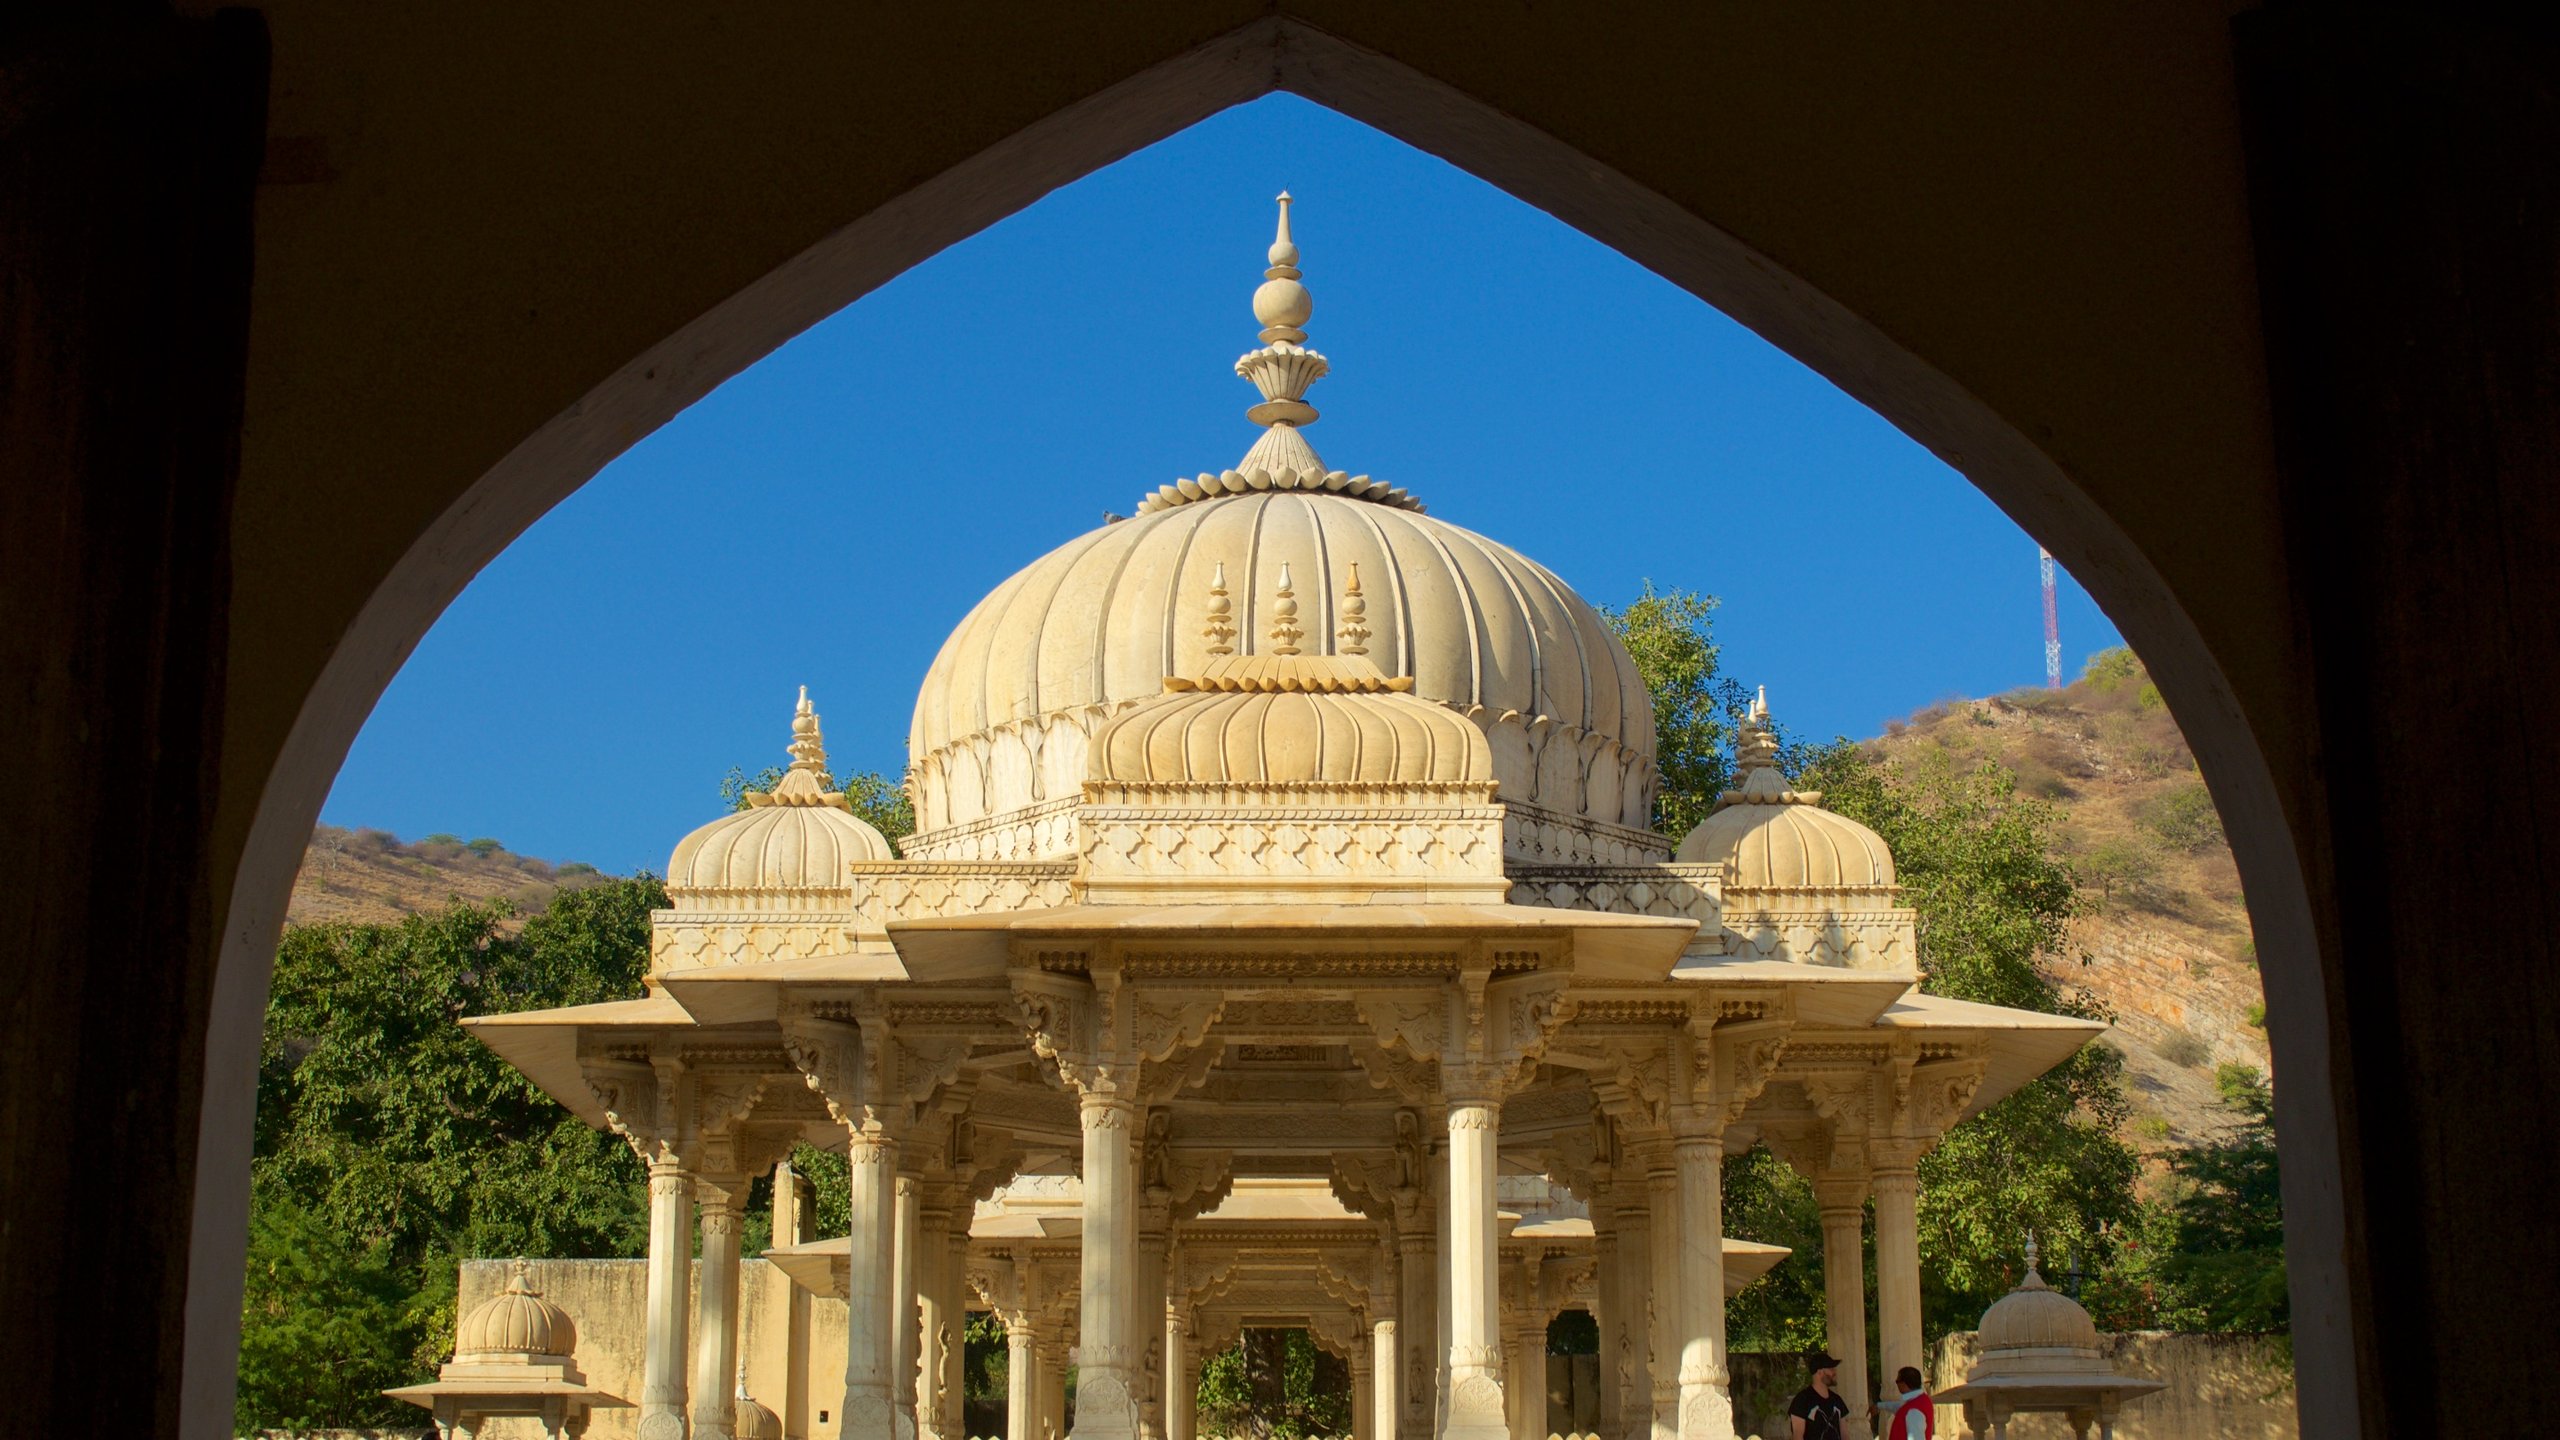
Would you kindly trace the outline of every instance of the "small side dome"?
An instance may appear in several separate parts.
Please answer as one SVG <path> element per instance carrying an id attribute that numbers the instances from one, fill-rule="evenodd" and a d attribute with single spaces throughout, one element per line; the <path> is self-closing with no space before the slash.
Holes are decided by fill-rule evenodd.
<path id="1" fill-rule="evenodd" d="M 1976 1371 L 2014 1374 L 2044 1369 L 2083 1371 L 2102 1356 L 2095 1322 L 2079 1304 L 2048 1286 L 2037 1269 L 2035 1244 L 2030 1240 L 2027 1250 L 2028 1271 L 2019 1285 L 1985 1311 L 1979 1326 L 1980 1359 Z"/>
<path id="2" fill-rule="evenodd" d="M 734 1440 L 783 1440 L 783 1431 L 775 1412 L 751 1396 L 747 1388 L 744 1364 L 742 1360 L 734 1400 Z"/>
<path id="3" fill-rule="evenodd" d="M 793 722 L 792 764 L 772 793 L 747 796 L 749 808 L 702 826 L 680 841 L 669 862 L 666 882 L 671 890 L 821 888 L 842 885 L 853 862 L 894 860 L 894 852 L 884 835 L 845 808 L 843 794 L 824 790 L 825 760 L 818 720 L 803 686 Z"/>
<path id="4" fill-rule="evenodd" d="M 575 1326 L 565 1311 L 540 1296 L 530 1285 L 529 1264 L 521 1259 L 514 1262 L 507 1287 L 465 1315 L 458 1326 L 456 1361 L 466 1363 L 565 1363 L 575 1350 Z"/>
<path id="5" fill-rule="evenodd" d="M 1859 823 L 1820 807 L 1820 792 L 1789 791 L 1775 763 L 1776 745 L 1763 692 L 1744 723 L 1738 765 L 1743 777 L 1738 788 L 1721 796 L 1714 811 L 1681 842 L 1675 858 L 1682 863 L 1721 864 L 1725 889 L 1881 889 L 1895 885 L 1893 857 L 1883 839 Z"/>
<path id="6" fill-rule="evenodd" d="M 1370 785 L 1493 784 L 1491 746 L 1477 726 L 1450 707 L 1411 696 L 1411 679 L 1387 677 L 1365 656 L 1356 570 L 1346 597 L 1343 652 L 1326 657 L 1297 654 L 1296 604 L 1285 564 L 1279 588 L 1273 651 L 1257 656 L 1220 655 L 1196 678 L 1167 680 L 1165 694 L 1124 710 L 1099 727 L 1088 749 L 1087 779 L 1103 784 Z M 1215 593 L 1224 601 L 1223 575 Z"/>

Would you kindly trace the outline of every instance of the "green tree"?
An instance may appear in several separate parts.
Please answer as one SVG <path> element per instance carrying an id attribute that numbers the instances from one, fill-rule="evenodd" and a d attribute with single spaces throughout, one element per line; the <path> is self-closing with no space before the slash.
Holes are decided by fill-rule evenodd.
<path id="1" fill-rule="evenodd" d="M 1661 788 L 1656 807 L 1656 828 L 1677 842 L 1702 820 L 1731 780 L 1732 764 L 1728 751 L 1750 697 L 1743 685 L 1719 673 L 1720 647 L 1713 634 L 1713 615 L 1721 602 L 1715 597 L 1680 589 L 1658 592 L 1648 580 L 1638 598 L 1623 609 L 1601 611 L 1637 664 L 1652 692 Z"/>
<path id="2" fill-rule="evenodd" d="M 2181 1328 L 2260 1332 L 2284 1330 L 2289 1324 L 2289 1299 L 2284 1264 L 2279 1167 L 2272 1121 L 2272 1098 L 2267 1079 L 2253 1067 L 2226 1063 L 2217 1071 L 2217 1089 L 2238 1120 L 2216 1139 L 2173 1156 L 2167 1224 L 2154 1233 L 2164 1242 L 2155 1263 L 2169 1322 Z"/>
<path id="3" fill-rule="evenodd" d="M 877 772 L 860 772 L 839 780 L 831 774 L 821 776 L 822 789 L 843 791 L 847 809 L 880 831 L 884 837 L 896 842 L 914 833 L 916 827 L 911 799 L 902 784 Z M 720 795 L 733 811 L 748 808 L 747 795 L 769 793 L 787 772 L 787 766 L 768 766 L 750 776 L 742 767 L 733 767 L 720 783 Z"/>
<path id="4" fill-rule="evenodd" d="M 2009 1007 L 2099 1018 L 2095 1001 L 2054 984 L 2039 963 L 2066 952 L 2065 927 L 2079 904 L 2073 873 L 2051 855 L 2052 807 L 2017 793 L 2014 776 L 1994 764 L 1963 769 L 1941 751 L 1907 766 L 1880 762 L 1844 739 L 1818 748 L 1784 743 L 1779 760 L 1797 788 L 1820 790 L 1827 806 L 1876 830 L 1893 849 L 1906 902 L 1918 911 L 1922 988 L 1929 993 Z M 1932 1334 L 1969 1326 L 2013 1281 L 2025 1231 L 2036 1230 L 2050 1255 L 2074 1257 L 2087 1269 L 2115 1264 L 2115 1234 L 2138 1216 L 2138 1157 L 2114 1135 L 2128 1114 L 2117 1058 L 2095 1045 L 1952 1131 L 1921 1166 L 1924 1324 Z M 1655 592 L 1650 585 L 1635 605 L 1608 614 L 1657 697 L 1662 830 L 1676 838 L 1711 810 L 1731 774 L 1730 747 L 1745 688 L 1717 672 L 1718 652 L 1707 627 L 1716 602 L 1687 591 Z M 1819 1215 L 1809 1185 L 1764 1149 L 1728 1164 L 1725 1201 L 1730 1234 L 1793 1247 L 1789 1259 L 1727 1307 L 1736 1344 L 1790 1350 L 1821 1341 L 1823 1312 Z"/>
<path id="5" fill-rule="evenodd" d="M 1296 1440 L 1345 1435 L 1352 1431 L 1350 1370 L 1342 1361 L 1322 1351 L 1304 1329 L 1247 1329 L 1235 1345 L 1203 1360 L 1197 1417 L 1199 1433 L 1258 1440 Z"/>
<path id="6" fill-rule="evenodd" d="M 517 928 L 505 904 L 462 904 L 388 925 L 324 924 L 288 929 L 277 957 L 263 1042 L 252 1176 L 252 1251 L 244 1309 L 240 1427 L 359 1425 L 414 1418 L 410 1408 L 379 1396 L 381 1386 L 429 1377 L 451 1332 L 455 1261 L 460 1257 L 638 1255 L 646 1244 L 644 1176 L 626 1145 L 571 1115 L 456 1024 L 463 1016 L 579 1004 L 638 995 L 648 956 L 648 911 L 667 902 L 662 885 L 646 876 L 563 893 Z"/>
<path id="7" fill-rule="evenodd" d="M 2008 1008 L 2105 1020 L 2105 1009 L 2085 991 L 2067 991 L 2050 977 L 2049 963 L 2069 950 L 2066 928 L 2079 903 L 2072 872 L 2053 856 L 2052 831 L 2058 817 L 2048 802 L 2017 795 L 2014 776 L 1993 762 L 1965 767 L 1940 750 L 1906 763 L 1880 763 L 1846 742 L 1826 747 L 1800 768 L 1795 783 L 1822 791 L 1827 806 L 1874 829 L 1892 848 L 1905 901 L 1917 911 L 1923 991 Z M 2086 1274 L 2117 1264 L 2116 1232 L 2138 1215 L 2139 1157 L 2118 1136 L 2130 1114 L 2116 1052 L 2093 1044 L 1954 1130 L 1920 1163 L 1924 1325 L 1931 1334 L 1967 1327 L 2016 1280 L 2024 1236 L 2032 1229 L 2056 1267 L 2076 1262 Z"/>

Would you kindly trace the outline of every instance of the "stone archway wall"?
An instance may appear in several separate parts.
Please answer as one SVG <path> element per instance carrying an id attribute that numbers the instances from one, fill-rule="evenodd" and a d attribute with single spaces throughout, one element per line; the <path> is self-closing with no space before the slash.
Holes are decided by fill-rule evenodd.
<path id="1" fill-rule="evenodd" d="M 207 574 L 99 545 L 97 573 L 11 570 L 38 628 L 134 581 L 168 614 L 221 617 L 219 648 L 155 650 L 140 677 L 39 694 L 43 714 L 152 713 L 164 756 L 203 748 L 207 819 L 151 877 L 185 893 L 130 935 L 62 908 L 88 891 L 89 850 L 31 851 L 30 954 L 88 989 L 11 1012 L 25 1082 L 68 1056 L 67 1018 L 115 1006 L 180 1079 L 98 1142 L 94 1118 L 132 1105 L 103 1063 L 5 1117 L 16 1181 L 149 1188 L 117 1253 L 70 1259 L 48 1234 L 10 1250 L 9 1309 L 49 1324 L 81 1287 L 131 1300 L 79 1354 L 45 1348 L 49 1416 L 215 1435 L 226 1425 L 257 1017 L 295 855 L 348 744 L 391 673 L 476 568 L 614 454 L 780 341 L 957 238 L 1214 109 L 1284 86 L 1383 127 L 1551 210 L 1750 324 L 1946 457 L 2074 568 L 2144 654 L 2198 750 L 2248 879 L 2277 1050 L 2308 1428 L 2381 1434 L 2383 1401 L 2423 1416 L 2469 1352 L 2517 1350 L 2513 1319 L 2466 1318 L 2463 1262 L 2418 1237 L 2496 1232 L 2475 1116 L 2558 1092 L 2549 1016 L 2552 790 L 2511 721 L 2547 709 L 2555 637 L 2510 578 L 2549 509 L 2553 401 L 2530 386 L 2553 365 L 2536 261 L 2552 228 L 2550 86 L 2504 38 L 2391 18 L 2232 24 L 2211 8 L 1976 6 L 1931 13 L 1544 7 L 1492 15 L 1308 0 L 1083 7 L 810 7 L 746 20 L 683 10 L 591 17 L 488 2 L 389 12 L 286 0 L 264 7 L 273 64 L 236 480 Z M 2457 778 L 2395 718 L 2441 644 L 2425 620 L 2449 609 L 2514 663 L 2500 686 L 2435 714 L 2434 748 L 2504 759 L 2486 862 L 2439 787 Z M 193 33 L 185 20 L 151 26 L 121 63 L 115 33 L 76 31 L 35 50 L 39 106 L 132 84 Z M 2298 488 L 2285 486 L 2254 263 L 2291 260 L 2273 310 Z M 2384 775 L 2389 833 L 2352 828 L 2329 774 Z M 2390 345 L 2332 319 L 2379 273 L 2393 276 Z M 35 474 L 70 495 L 124 480 L 96 450 Z M 2427 929 L 2379 899 L 2396 876 L 2469 930 Z M 67 789 L 27 832 L 88 835 L 94 803 Z M 78 122 L 148 147 L 175 129 L 133 109 Z M 115 613 L 77 634 L 165 647 L 161 620 Z M 21 167 L 11 194 L 65 200 L 95 180 Z M 2475 1264 L 2550 1266 L 2553 1242 L 2515 1235 Z M 43 460 L 42 414 L 11 410 L 8 454 Z M 2555 1160 L 2537 1151 L 2499 1167 L 2526 1194 L 2550 1188 Z M 90 751 L 43 731 L 29 763 L 75 763 Z M 46 264 L 167 265 L 144 246 Z M 169 678 L 210 687 L 208 706 L 166 711 Z M 142 343 L 94 316 L 63 321 L 97 344 Z M 2414 1128 L 2416 1165 L 2362 1161 Z M 133 1356 L 159 1357 L 157 1388 L 126 1384 Z M 86 1149 L 100 1161 L 85 1173 L 30 1160 Z M 65 395 L 122 379 L 65 370 Z M 45 238 L 41 225 L 6 232 L 15 257 Z M 2502 164 L 2398 164 L 2413 152 Z"/>

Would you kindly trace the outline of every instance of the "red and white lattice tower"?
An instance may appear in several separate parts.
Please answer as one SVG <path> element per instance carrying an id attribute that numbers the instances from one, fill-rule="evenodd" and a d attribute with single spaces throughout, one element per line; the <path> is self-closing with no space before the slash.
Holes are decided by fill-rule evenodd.
<path id="1" fill-rule="evenodd" d="M 2061 689 L 2061 651 L 2058 626 L 2055 561 L 2049 552 L 2039 547 L 2046 678 L 2048 689 Z"/>

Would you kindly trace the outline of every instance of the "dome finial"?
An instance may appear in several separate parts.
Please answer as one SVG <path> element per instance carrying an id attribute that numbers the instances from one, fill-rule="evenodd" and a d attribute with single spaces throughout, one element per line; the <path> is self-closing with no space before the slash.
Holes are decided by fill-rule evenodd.
<path id="1" fill-rule="evenodd" d="M 1292 656 L 1299 653 L 1297 642 L 1305 634 L 1297 623 L 1298 607 L 1295 597 L 1289 564 L 1282 562 L 1274 610 L 1275 620 L 1271 635 L 1274 642 L 1273 655 Z"/>
<path id="2" fill-rule="evenodd" d="M 788 748 L 792 760 L 789 769 L 823 776 L 825 769 L 825 756 L 818 718 L 808 697 L 806 686 L 801 685 L 792 723 L 793 738 Z"/>
<path id="3" fill-rule="evenodd" d="M 2019 1288 L 2047 1288 L 2038 1270 L 2039 1250 L 2034 1231 L 2030 1229 L 2027 1233 L 2024 1254 L 2026 1265 L 2026 1273 Z"/>
<path id="4" fill-rule="evenodd" d="M 1268 251 L 1264 281 L 1251 300 L 1263 347 L 1238 359 L 1236 372 L 1256 385 L 1264 402 L 1248 409 L 1248 419 L 1267 428 L 1239 465 L 1237 473 L 1321 477 L 1323 464 L 1298 430 L 1318 419 L 1318 412 L 1303 399 L 1308 388 L 1329 370 L 1324 356 L 1303 347 L 1314 302 L 1302 279 L 1290 223 L 1291 196 L 1284 191 L 1278 198 L 1279 216 L 1275 239 Z"/>
<path id="5" fill-rule="evenodd" d="M 1366 641 L 1373 633 L 1365 623 L 1365 599 L 1361 590 L 1356 562 L 1350 566 L 1341 606 L 1341 622 L 1337 632 L 1337 649 L 1339 654 L 1347 656 L 1366 656 Z"/>
<path id="6" fill-rule="evenodd" d="M 1232 619 L 1232 608 L 1222 561 L 1214 565 L 1210 588 L 1209 620 L 1202 633 L 1209 640 L 1208 653 L 1217 656 L 1233 655 L 1237 629 Z"/>

